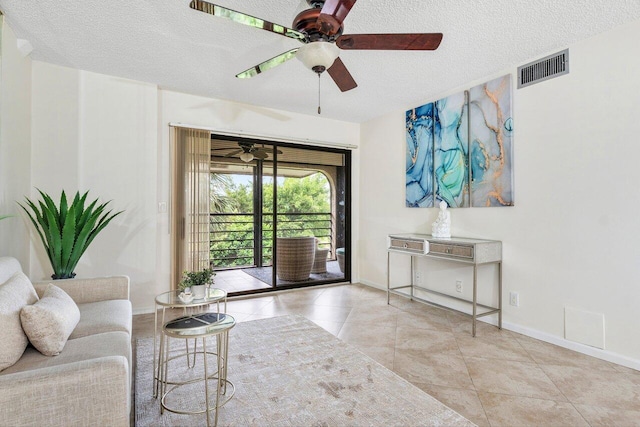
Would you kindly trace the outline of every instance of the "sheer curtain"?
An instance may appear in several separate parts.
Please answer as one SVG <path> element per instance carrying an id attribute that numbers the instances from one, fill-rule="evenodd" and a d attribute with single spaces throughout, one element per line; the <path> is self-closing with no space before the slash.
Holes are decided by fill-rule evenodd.
<path id="1" fill-rule="evenodd" d="M 209 246 L 210 168 L 211 135 L 209 131 L 175 127 L 172 130 L 171 146 L 172 170 L 172 192 L 171 215 L 172 256 L 171 283 L 172 289 L 176 289 L 184 270 L 195 271 L 209 267 Z"/>

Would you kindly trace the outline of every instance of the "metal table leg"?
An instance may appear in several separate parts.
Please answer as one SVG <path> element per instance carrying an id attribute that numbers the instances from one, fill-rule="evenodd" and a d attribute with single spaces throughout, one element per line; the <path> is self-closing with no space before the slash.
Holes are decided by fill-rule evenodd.
<path id="1" fill-rule="evenodd" d="M 476 335 L 477 308 L 477 266 L 475 263 L 473 266 L 473 285 L 472 318 L 472 336 L 475 337 Z"/>
<path id="2" fill-rule="evenodd" d="M 499 308 L 498 317 L 498 328 L 502 330 L 502 306 L 503 302 L 502 291 L 502 261 L 498 262 L 498 310 Z"/>

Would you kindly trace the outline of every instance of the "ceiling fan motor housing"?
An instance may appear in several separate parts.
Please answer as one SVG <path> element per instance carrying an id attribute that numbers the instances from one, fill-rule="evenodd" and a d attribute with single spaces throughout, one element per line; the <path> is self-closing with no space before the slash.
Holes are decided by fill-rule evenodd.
<path id="1" fill-rule="evenodd" d="M 317 25 L 318 17 L 321 11 L 321 8 L 312 8 L 300 12 L 294 19 L 292 26 L 294 29 L 307 35 L 310 42 L 323 40 L 322 41 L 334 42 L 343 32 L 344 28 L 343 24 L 334 35 L 330 36 L 321 32 L 320 31 Z"/>
<path id="2" fill-rule="evenodd" d="M 254 145 L 253 143 L 243 142 L 237 142 L 241 149 L 242 148 L 245 153 L 249 153 L 253 151 L 254 149 Z"/>

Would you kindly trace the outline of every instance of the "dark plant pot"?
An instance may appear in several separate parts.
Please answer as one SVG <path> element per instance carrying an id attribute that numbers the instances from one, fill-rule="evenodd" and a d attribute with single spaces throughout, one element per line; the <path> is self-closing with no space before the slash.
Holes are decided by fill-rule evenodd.
<path id="1" fill-rule="evenodd" d="M 74 278 L 76 275 L 76 273 L 71 273 L 70 275 L 66 275 L 58 276 L 55 274 L 54 273 L 51 277 L 53 280 L 68 279 Z"/>

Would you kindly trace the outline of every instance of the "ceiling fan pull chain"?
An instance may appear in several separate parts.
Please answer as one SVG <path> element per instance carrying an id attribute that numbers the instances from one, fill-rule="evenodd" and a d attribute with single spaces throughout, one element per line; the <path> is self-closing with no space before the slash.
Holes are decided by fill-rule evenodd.
<path id="1" fill-rule="evenodd" d="M 318 114 L 321 114 L 321 105 L 320 88 L 320 81 L 321 73 L 317 73 L 318 75 L 318 110 Z"/>

